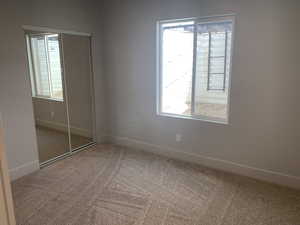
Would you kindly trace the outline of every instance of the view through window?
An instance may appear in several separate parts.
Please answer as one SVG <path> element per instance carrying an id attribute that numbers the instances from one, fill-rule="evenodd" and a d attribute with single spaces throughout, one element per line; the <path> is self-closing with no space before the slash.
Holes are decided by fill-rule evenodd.
<path id="1" fill-rule="evenodd" d="M 160 94 L 159 110 L 161 114 L 178 115 L 188 117 L 203 119 L 212 119 L 224 122 L 228 121 L 228 103 L 230 75 L 232 35 L 233 24 L 232 19 L 227 19 L 218 18 L 202 21 L 199 19 L 188 20 L 181 22 L 176 21 L 172 22 L 161 22 L 159 28 L 160 41 L 159 45 L 160 59 L 160 72 L 159 76 Z"/>

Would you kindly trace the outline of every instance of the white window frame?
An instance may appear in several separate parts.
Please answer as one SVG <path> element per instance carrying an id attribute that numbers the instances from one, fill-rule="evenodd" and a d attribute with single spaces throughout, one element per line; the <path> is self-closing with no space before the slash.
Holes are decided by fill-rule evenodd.
<path id="1" fill-rule="evenodd" d="M 64 102 L 64 95 L 63 93 L 62 99 L 53 97 L 53 91 L 51 79 L 51 72 L 49 62 L 48 40 L 48 37 L 54 36 L 58 36 L 59 47 L 60 55 L 61 71 L 62 87 L 63 85 L 63 71 L 62 62 L 63 64 L 62 58 L 61 51 L 62 53 L 61 46 L 61 36 L 62 35 L 58 34 L 46 33 L 48 34 L 27 34 L 26 36 L 27 48 L 27 52 L 28 56 L 31 82 L 32 96 L 33 98 L 37 98 L 51 100 L 60 102 Z M 36 76 L 36 72 L 33 65 L 33 58 L 32 54 L 33 51 L 31 41 L 31 37 L 43 37 L 44 39 L 46 51 L 47 64 L 48 70 L 48 74 L 49 90 L 50 94 L 48 95 L 44 95 L 38 94 L 37 87 Z"/>
<path id="2" fill-rule="evenodd" d="M 160 116 L 171 117 L 176 118 L 197 120 L 216 123 L 225 124 L 229 124 L 230 106 L 230 94 L 231 84 L 233 55 L 235 31 L 236 18 L 235 14 L 227 14 L 225 15 L 218 15 L 214 16 L 200 17 L 181 19 L 161 20 L 157 22 L 156 44 L 156 114 Z M 162 25 L 167 23 L 176 22 L 187 22 L 190 21 L 195 21 L 194 26 L 195 28 L 197 24 L 206 23 L 212 23 L 219 22 L 228 21 L 232 22 L 232 31 L 230 55 L 230 63 L 228 77 L 228 89 L 226 119 L 208 116 L 198 115 L 193 114 L 194 108 L 193 110 L 195 99 L 195 87 L 196 65 L 196 50 L 197 40 L 196 29 L 194 29 L 194 43 L 192 80 L 192 101 L 191 103 L 192 111 L 191 115 L 185 115 L 169 113 L 162 112 L 162 48 Z"/>

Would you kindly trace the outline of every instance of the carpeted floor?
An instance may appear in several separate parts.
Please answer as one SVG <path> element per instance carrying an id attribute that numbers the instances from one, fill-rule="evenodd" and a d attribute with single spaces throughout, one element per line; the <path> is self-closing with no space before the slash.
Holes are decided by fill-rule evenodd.
<path id="1" fill-rule="evenodd" d="M 58 162 L 35 173 L 13 182 L 13 190 L 18 224 L 27 225 L 163 225 L 300 225 L 300 191 L 290 189 L 266 183 L 213 170 L 203 167 L 170 159 L 149 153 L 107 145 L 98 145 L 90 150 L 81 152 L 71 157 Z"/>

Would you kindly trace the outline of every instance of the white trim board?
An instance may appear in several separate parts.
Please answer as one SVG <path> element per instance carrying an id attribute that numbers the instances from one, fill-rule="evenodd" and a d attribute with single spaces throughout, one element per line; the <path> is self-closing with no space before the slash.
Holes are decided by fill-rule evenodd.
<path id="1" fill-rule="evenodd" d="M 40 169 L 38 160 L 35 161 L 29 162 L 22 165 L 18 167 L 10 169 L 9 172 L 11 180 L 15 180 L 19 178 L 34 172 Z"/>
<path id="2" fill-rule="evenodd" d="M 195 154 L 183 152 L 181 152 L 175 149 L 152 144 L 138 140 L 125 137 L 120 137 L 110 136 L 109 139 L 111 143 L 116 144 L 123 146 L 141 150 L 158 154 L 172 158 L 194 163 L 216 169 L 229 172 L 236 174 L 245 176 L 281 185 L 299 189 L 300 187 L 300 177 L 290 175 L 286 174 L 249 166 L 237 163 L 230 161 L 204 156 L 199 154 Z"/>
<path id="3" fill-rule="evenodd" d="M 68 132 L 68 128 L 66 124 L 61 123 L 52 121 L 36 119 L 36 124 L 40 126 L 45 127 L 59 131 L 66 132 Z M 74 134 L 85 137 L 89 138 L 92 137 L 92 133 L 90 132 L 86 129 L 75 127 L 71 127 L 70 129 L 72 134 Z"/>
<path id="4" fill-rule="evenodd" d="M 89 37 L 93 35 L 91 33 L 87 33 L 83 32 L 74 31 L 59 29 L 52 28 L 46 27 L 35 26 L 27 25 L 23 25 L 22 28 L 24 30 L 28 30 L 42 32 L 47 32 L 54 33 L 65 34 L 76 35 L 83 36 L 87 36 Z"/>

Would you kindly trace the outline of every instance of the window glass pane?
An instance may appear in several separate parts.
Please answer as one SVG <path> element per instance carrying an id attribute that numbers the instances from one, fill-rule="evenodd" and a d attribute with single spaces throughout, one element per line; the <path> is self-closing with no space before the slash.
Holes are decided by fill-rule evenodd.
<path id="1" fill-rule="evenodd" d="M 219 57 L 215 58 L 211 57 L 210 60 L 210 72 L 211 74 L 220 73 L 224 73 L 224 65 L 225 61 L 224 57 Z"/>
<path id="2" fill-rule="evenodd" d="M 208 65 L 209 41 L 209 37 L 208 33 L 201 33 L 203 34 L 198 34 L 197 41 L 197 67 L 203 72 L 207 72 L 208 70 Z"/>
<path id="3" fill-rule="evenodd" d="M 191 91 L 192 81 L 193 59 L 193 42 L 194 38 L 193 31 L 193 22 L 186 22 L 186 24 L 171 23 L 165 24 L 161 26 L 162 37 L 161 44 L 161 90 L 161 109 L 163 113 L 182 114 L 189 115 L 191 112 Z"/>
<path id="4" fill-rule="evenodd" d="M 36 94 L 40 96 L 46 96 L 46 97 L 50 96 L 50 89 L 48 73 L 47 55 L 46 50 L 44 36 L 38 36 L 36 37 L 32 37 L 31 40 L 32 54 L 32 58 L 34 70 L 36 85 Z"/>
<path id="5" fill-rule="evenodd" d="M 60 53 L 58 35 L 49 35 L 48 37 L 47 35 L 48 44 L 49 60 L 51 80 L 52 94 L 51 98 L 59 99 L 63 99 L 62 77 L 61 72 L 61 66 Z"/>
<path id="6" fill-rule="evenodd" d="M 211 57 L 217 57 L 221 56 L 224 57 L 225 55 L 225 41 L 226 37 L 225 32 L 215 32 L 211 33 L 211 45 L 210 49 L 211 53 L 210 52 Z"/>
<path id="7" fill-rule="evenodd" d="M 196 115 L 217 118 L 227 120 L 227 113 L 228 93 L 230 65 L 232 22 L 225 22 L 221 22 L 198 24 L 197 29 L 197 56 L 195 80 L 195 97 L 194 114 Z"/>
<path id="8" fill-rule="evenodd" d="M 210 74 L 209 79 L 209 88 L 210 92 L 212 90 L 223 90 L 224 84 L 224 74 Z"/>

